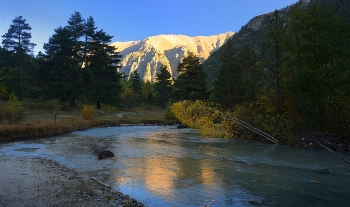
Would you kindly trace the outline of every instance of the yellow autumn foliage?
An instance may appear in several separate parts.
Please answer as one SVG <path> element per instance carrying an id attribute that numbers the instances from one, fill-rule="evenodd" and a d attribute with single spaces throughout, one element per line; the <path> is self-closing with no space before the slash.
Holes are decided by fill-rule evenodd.
<path id="1" fill-rule="evenodd" d="M 85 105 L 82 110 L 81 115 L 83 119 L 92 119 L 94 115 L 94 108 L 93 106 L 89 106 Z"/>
<path id="2" fill-rule="evenodd" d="M 215 106 L 211 103 L 206 102 L 198 100 L 194 102 L 188 101 L 181 101 L 173 104 L 171 108 L 175 115 L 178 120 L 182 123 L 190 127 L 195 129 L 199 129 L 202 136 L 209 137 L 219 137 L 230 138 L 234 137 L 235 132 L 234 128 L 235 122 L 230 120 L 225 117 L 231 117 L 225 115 Z M 225 113 L 230 113 L 229 111 Z"/>

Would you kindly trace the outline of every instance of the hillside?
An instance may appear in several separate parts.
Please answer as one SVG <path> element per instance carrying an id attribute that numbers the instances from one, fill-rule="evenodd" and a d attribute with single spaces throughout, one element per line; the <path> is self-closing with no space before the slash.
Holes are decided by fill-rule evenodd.
<path id="1" fill-rule="evenodd" d="M 237 53 L 246 45 L 252 47 L 261 59 L 263 47 L 263 42 L 267 40 L 268 36 L 268 30 L 269 20 L 273 11 L 272 12 L 253 17 L 246 25 L 242 26 L 240 30 L 232 37 L 235 43 Z M 350 0 L 313 0 L 312 2 L 319 3 L 323 7 L 339 13 L 345 17 L 347 22 L 350 22 Z M 204 63 L 204 70 L 207 75 L 207 85 L 210 89 L 214 80 L 218 74 L 218 69 L 220 65 L 219 57 L 220 49 L 218 49 L 210 55 L 210 56 Z M 287 21 L 289 14 L 290 9 L 292 5 L 286 7 L 279 10 L 279 14 L 281 18 Z M 309 1 L 303 0 L 303 4 L 307 5 Z"/>
<path id="2" fill-rule="evenodd" d="M 177 66 L 181 59 L 185 56 L 187 51 L 191 51 L 195 54 L 199 56 L 202 61 L 205 61 L 210 55 L 214 51 L 224 44 L 227 39 L 234 35 L 235 34 L 232 32 L 209 36 L 201 36 L 191 37 L 183 35 L 160 35 L 149 37 L 139 41 L 117 42 L 111 44 L 116 47 L 122 57 L 121 65 L 122 65 L 120 72 L 129 75 L 137 69 L 143 81 L 154 81 L 161 64 L 166 65 L 173 78 L 177 78 Z"/>

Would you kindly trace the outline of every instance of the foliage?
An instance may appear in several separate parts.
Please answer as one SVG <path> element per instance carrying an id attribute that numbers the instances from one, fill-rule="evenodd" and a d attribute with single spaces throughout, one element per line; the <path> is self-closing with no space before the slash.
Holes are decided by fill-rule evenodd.
<path id="1" fill-rule="evenodd" d="M 26 75 L 28 67 L 28 61 L 35 45 L 35 44 L 30 42 L 31 36 L 30 30 L 32 29 L 30 26 L 22 16 L 18 16 L 13 20 L 7 33 L 1 36 L 3 37 L 2 44 L 4 49 L 10 52 L 11 55 L 7 57 L 11 60 L 7 60 L 12 64 L 9 68 L 15 69 L 17 73 L 12 76 L 15 80 L 16 86 L 16 91 L 19 101 L 23 99 L 25 84 Z"/>
<path id="2" fill-rule="evenodd" d="M 200 100 L 205 100 L 208 98 L 208 94 L 205 83 L 205 74 L 201 63 L 199 58 L 194 53 L 189 51 L 187 55 L 182 60 L 179 64 L 177 70 L 179 74 L 174 84 L 175 89 L 174 90 L 173 97 L 174 101 L 187 100 L 193 100 L 191 101 Z"/>
<path id="3" fill-rule="evenodd" d="M 3 100 L 7 98 L 8 96 L 8 91 L 6 90 L 6 86 L 5 84 L 1 82 L 1 77 L 0 80 L 0 100 Z"/>
<path id="4" fill-rule="evenodd" d="M 277 137 L 282 141 L 287 142 L 292 133 L 296 131 L 309 132 L 320 132 L 325 131 L 342 135 L 348 136 L 350 131 L 349 101 L 350 94 L 349 49 L 350 45 L 349 6 L 335 1 L 312 0 L 314 1 L 299 1 L 290 7 L 271 13 L 255 17 L 237 33 L 232 37 L 234 48 L 239 55 L 233 54 L 229 56 L 236 59 L 234 67 L 243 71 L 243 80 L 241 84 L 245 92 L 244 101 L 237 104 L 226 107 L 235 112 L 239 118 L 247 121 Z M 214 54 L 203 64 L 218 69 L 224 67 L 225 63 L 218 54 L 224 54 L 225 48 L 232 44 L 228 41 Z M 213 76 L 219 84 L 224 83 L 225 79 L 220 77 L 231 77 L 228 74 Z M 225 106 L 224 102 L 231 99 L 232 95 L 227 97 L 223 96 L 218 100 Z M 256 55 L 252 53 L 247 55 L 249 51 L 255 51 Z M 234 86 L 229 84 L 221 89 Z M 243 68 L 249 68 L 247 74 Z M 217 92 L 214 83 L 213 92 Z M 206 68 L 207 72 L 213 68 Z"/>
<path id="5" fill-rule="evenodd" d="M 203 101 L 198 100 L 194 102 L 188 101 L 183 101 L 172 104 L 171 110 L 175 113 L 176 118 L 182 123 L 192 128 L 199 129 L 201 134 L 202 135 L 208 137 L 218 137 L 233 138 L 235 134 L 235 122 L 230 120 L 229 118 L 232 114 L 227 111 L 226 114 L 228 116 L 223 116 L 221 111 L 217 109 L 214 105 Z"/>
<path id="6" fill-rule="evenodd" d="M 122 101 L 122 103 L 130 109 L 131 108 L 138 105 L 140 97 L 139 96 L 137 93 L 129 89 L 130 90 L 127 90 L 121 93 L 121 96 L 120 94 Z"/>
<path id="7" fill-rule="evenodd" d="M 148 81 L 144 83 L 143 81 L 141 84 L 141 93 L 143 101 L 144 102 L 150 104 L 154 104 L 155 100 L 154 99 L 156 93 L 155 89 L 154 84 Z"/>
<path id="8" fill-rule="evenodd" d="M 82 110 L 81 115 L 83 119 L 92 119 L 94 115 L 94 107 L 85 105 L 84 106 Z"/>
<path id="9" fill-rule="evenodd" d="M 135 70 L 132 75 L 131 77 L 132 89 L 134 92 L 140 96 L 141 96 L 141 89 L 142 91 L 141 80 L 139 74 L 137 70 Z"/>
<path id="10" fill-rule="evenodd" d="M 294 123 L 296 128 L 315 131 L 324 130 L 336 132 L 343 131 L 348 129 L 349 123 L 345 122 L 346 113 L 344 113 L 345 103 L 349 96 L 349 67 L 347 66 L 349 51 L 350 39 L 349 37 L 350 29 L 345 20 L 340 14 L 313 2 L 309 4 L 306 8 L 301 4 L 297 4 L 292 8 L 290 17 L 287 22 L 287 36 L 286 49 L 288 53 L 285 56 L 287 65 L 285 69 L 287 75 L 283 80 L 286 89 L 294 101 L 290 105 L 295 113 L 294 116 L 289 117 Z M 330 120 L 337 122 L 338 126 L 333 125 L 332 127 L 328 124 Z M 342 131 L 339 126 L 342 126 Z"/>
<path id="11" fill-rule="evenodd" d="M 24 111 L 22 103 L 20 102 L 14 93 L 11 93 L 9 97 L 9 99 L 4 108 L 3 115 L 5 119 L 11 123 L 17 123 L 22 120 L 23 120 L 24 116 Z"/>
<path id="12" fill-rule="evenodd" d="M 177 120 L 177 119 L 174 112 L 173 112 L 171 107 L 167 107 L 169 108 L 166 108 L 165 113 L 165 118 L 168 120 Z"/>
<path id="13" fill-rule="evenodd" d="M 279 13 L 276 9 L 270 19 L 268 31 L 268 37 L 264 44 L 263 50 L 264 56 L 262 63 L 266 69 L 266 73 L 264 77 L 269 83 L 272 88 L 277 92 L 276 101 L 275 99 L 276 107 L 276 113 L 281 116 L 282 111 L 281 107 L 282 103 L 281 94 L 283 93 L 282 84 L 281 80 L 283 76 L 282 70 L 283 64 L 282 57 L 283 53 L 283 49 L 282 42 L 283 44 L 284 31 L 283 20 Z"/>
<path id="14" fill-rule="evenodd" d="M 224 108 L 229 109 L 242 102 L 244 97 L 244 90 L 242 76 L 243 78 L 243 72 L 241 67 L 237 67 L 235 52 L 236 53 L 233 40 L 229 39 L 223 47 L 220 52 L 220 59 L 222 63 L 220 68 L 219 73 L 214 82 L 213 93 L 213 100 L 221 104 Z"/>
<path id="15" fill-rule="evenodd" d="M 70 101 L 70 106 L 75 108 L 77 99 L 85 99 L 95 102 L 97 108 L 101 109 L 101 103 L 116 105 L 120 102 L 119 94 L 121 89 L 120 82 L 120 75 L 118 72 L 120 59 L 120 55 L 116 52 L 116 48 L 110 45 L 112 37 L 102 30 L 97 30 L 93 17 L 89 17 L 86 22 L 81 16 L 79 12 L 75 12 L 68 21 L 68 25 L 64 27 L 59 27 L 55 30 L 55 34 L 51 36 L 48 43 L 44 44 L 45 53 L 40 60 L 40 68 L 38 74 L 39 82 L 43 87 L 42 92 L 46 95 L 45 99 L 59 99 L 62 101 Z"/>
<path id="16" fill-rule="evenodd" d="M 108 45 L 112 42 L 112 37 L 102 30 L 94 32 L 92 37 L 91 48 L 89 48 L 88 63 L 86 69 L 90 70 L 92 76 L 90 84 L 91 91 L 89 91 L 93 93 L 88 93 L 89 99 L 95 101 L 97 109 L 101 109 L 101 102 L 112 105 L 117 105 L 120 101 L 119 94 L 121 90 L 120 80 L 121 76 L 118 72 L 120 59 L 121 56 L 116 51 L 116 47 Z M 89 20 L 93 22 L 92 16 Z"/>
<path id="17" fill-rule="evenodd" d="M 157 91 L 157 95 L 156 98 L 158 103 L 161 107 L 163 110 L 169 101 L 172 90 L 172 81 L 170 72 L 168 71 L 166 66 L 161 66 L 157 75 L 157 78 L 155 84 L 155 90 Z"/>
<path id="18" fill-rule="evenodd" d="M 258 95 L 259 88 L 261 87 L 262 71 L 258 69 L 258 60 L 257 55 L 253 48 L 249 45 L 245 45 L 239 53 L 237 57 L 237 64 L 236 62 L 237 68 L 239 68 L 242 72 L 242 83 L 243 87 L 244 95 L 243 101 L 246 102 L 251 102 L 256 100 Z"/>

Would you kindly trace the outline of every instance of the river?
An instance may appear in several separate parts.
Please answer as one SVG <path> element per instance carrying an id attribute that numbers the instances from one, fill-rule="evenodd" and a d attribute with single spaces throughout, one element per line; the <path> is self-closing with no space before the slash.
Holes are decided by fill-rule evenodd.
<path id="1" fill-rule="evenodd" d="M 96 128 L 85 131 L 79 131 L 64 135 L 48 138 L 2 144 L 0 148 L 0 155 L 25 156 L 41 157 L 54 160 L 87 176 L 95 176 L 107 183 L 111 184 L 118 190 L 135 198 L 148 206 L 348 206 L 350 202 L 350 172 L 344 168 L 350 166 L 339 157 L 325 150 L 312 150 L 272 144 L 251 142 L 242 140 L 208 139 L 201 137 L 197 131 L 192 129 L 178 129 L 174 126 L 124 126 L 120 127 Z M 116 155 L 116 159 L 99 160 L 87 150 L 85 146 L 86 142 L 94 142 L 106 145 Z M 327 173 L 318 171 L 329 167 L 333 172 Z M 350 159 L 350 153 L 342 152 L 343 157 Z"/>

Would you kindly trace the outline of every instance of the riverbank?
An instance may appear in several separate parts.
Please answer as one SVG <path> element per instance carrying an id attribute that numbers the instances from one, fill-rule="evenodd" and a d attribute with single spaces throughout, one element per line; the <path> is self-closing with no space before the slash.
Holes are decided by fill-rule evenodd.
<path id="1" fill-rule="evenodd" d="M 22 157 L 0 156 L 0 206 L 62 206 L 92 207 L 101 206 L 134 206 L 141 207 L 145 205 L 130 197 L 119 192 L 110 190 L 97 181 L 76 172 L 51 160 L 33 157 Z"/>
<path id="2" fill-rule="evenodd" d="M 117 115 L 113 118 L 98 118 L 90 120 L 85 120 L 78 117 L 66 117 L 54 123 L 51 119 L 44 121 L 43 120 L 39 121 L 26 122 L 14 125 L 15 124 L 7 125 L 0 125 L 0 142 L 8 142 L 17 141 L 47 137 L 69 133 L 75 131 L 86 130 L 95 127 L 105 127 L 131 125 L 129 126 L 138 125 L 173 125 L 179 123 L 175 120 L 168 120 L 164 118 L 157 117 L 153 118 L 146 117 L 130 118 L 131 117 L 126 118 L 122 116 Z M 323 145 L 334 151 L 350 151 L 350 141 L 348 138 L 330 134 L 319 133 L 321 134 L 303 134 L 292 136 L 295 137 L 282 144 L 293 146 L 300 148 L 320 149 L 324 148 Z M 250 133 L 237 137 L 241 139 L 262 142 L 267 142 L 266 139 L 256 134 Z"/>
<path id="3" fill-rule="evenodd" d="M 25 119 L 19 123 L 15 124 L 5 123 L 0 123 L 0 142 L 7 142 L 49 137 L 69 133 L 75 131 L 86 130 L 90 128 L 97 127 L 119 126 L 125 124 L 133 125 L 137 124 L 138 125 L 142 124 L 147 125 L 168 125 L 175 124 L 177 120 L 170 120 L 165 118 L 165 112 L 157 107 L 145 105 L 145 106 L 136 107 L 129 111 L 122 111 L 115 108 L 109 107 L 99 110 L 95 110 L 93 119 L 83 119 L 81 115 L 81 107 L 69 109 L 61 112 L 55 117 L 54 114 L 46 110 L 31 106 L 26 109 Z"/>
<path id="4" fill-rule="evenodd" d="M 106 119 L 84 120 L 80 118 L 69 118 L 67 119 L 61 120 L 55 123 L 51 121 L 46 122 L 44 121 L 37 121 L 29 123 L 25 123 L 6 125 L 0 125 L 0 142 L 7 142 L 24 140 L 40 138 L 47 137 L 69 133 L 75 131 L 86 130 L 90 128 L 97 127 L 104 127 L 126 125 L 171 125 L 176 123 L 176 121 L 163 119 L 153 119 L 131 120 L 123 120 L 119 119 L 111 120 Z"/>

